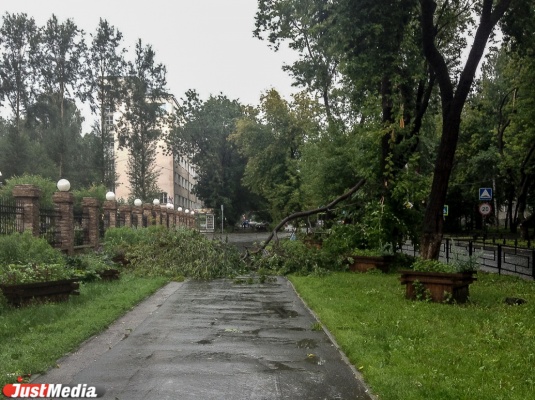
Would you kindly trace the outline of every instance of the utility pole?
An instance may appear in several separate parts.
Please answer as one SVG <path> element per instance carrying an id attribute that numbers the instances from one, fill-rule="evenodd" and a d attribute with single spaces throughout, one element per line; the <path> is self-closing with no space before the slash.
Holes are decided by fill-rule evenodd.
<path id="1" fill-rule="evenodd" d="M 221 205 L 221 235 L 223 236 L 224 217 L 224 205 Z"/>

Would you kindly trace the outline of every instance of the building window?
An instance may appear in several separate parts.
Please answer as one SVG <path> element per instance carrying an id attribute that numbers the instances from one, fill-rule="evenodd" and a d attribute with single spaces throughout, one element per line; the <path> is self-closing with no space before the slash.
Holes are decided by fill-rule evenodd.
<path id="1" fill-rule="evenodd" d="M 168 202 L 168 196 L 167 192 L 162 192 L 160 195 L 160 203 L 163 204 L 167 204 Z"/>

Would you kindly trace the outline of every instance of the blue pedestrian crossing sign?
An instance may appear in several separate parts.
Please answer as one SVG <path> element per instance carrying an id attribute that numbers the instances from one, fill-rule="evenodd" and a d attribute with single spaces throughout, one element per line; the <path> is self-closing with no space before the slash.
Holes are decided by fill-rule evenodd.
<path id="1" fill-rule="evenodd" d="M 492 188 L 479 188 L 479 200 L 492 200 L 493 191 Z"/>

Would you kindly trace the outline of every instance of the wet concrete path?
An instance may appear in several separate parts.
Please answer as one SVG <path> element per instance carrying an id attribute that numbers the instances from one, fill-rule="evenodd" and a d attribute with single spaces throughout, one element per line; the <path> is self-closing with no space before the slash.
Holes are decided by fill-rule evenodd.
<path id="1" fill-rule="evenodd" d="M 59 367 L 37 378 L 36 382 L 51 383 L 83 383 L 101 386 L 107 390 L 104 398 L 124 400 L 147 399 L 371 399 L 364 386 L 322 329 L 285 278 L 278 277 L 274 282 L 249 284 L 226 280 L 203 282 L 193 281 L 169 284 L 115 323 L 108 331 L 84 344 L 76 353 L 59 361 Z"/>

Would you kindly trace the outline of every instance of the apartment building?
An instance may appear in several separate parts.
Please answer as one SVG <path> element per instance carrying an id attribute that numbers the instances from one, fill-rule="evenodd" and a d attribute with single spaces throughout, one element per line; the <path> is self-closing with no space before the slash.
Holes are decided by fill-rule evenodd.
<path id="1" fill-rule="evenodd" d="M 191 192 L 196 183 L 197 176 L 195 166 L 190 163 L 187 155 L 173 154 L 168 154 L 163 150 L 167 147 L 164 141 L 160 140 L 157 145 L 157 153 L 155 163 L 156 171 L 159 174 L 157 184 L 160 191 L 160 203 L 163 204 L 173 203 L 175 209 L 181 207 L 184 209 L 194 210 L 202 208 L 202 202 Z M 112 173 L 116 176 L 115 190 L 116 198 L 128 201 L 132 196 L 127 174 L 128 162 L 130 155 L 127 149 L 119 149 L 119 142 L 116 133 L 113 128 L 120 113 L 107 113 L 105 118 L 108 129 L 114 132 L 114 138 L 113 145 L 108 150 L 110 160 L 114 160 L 112 165 L 113 169 Z M 167 113 L 173 113 L 178 105 L 174 96 L 169 96 L 161 100 L 162 106 Z"/>

